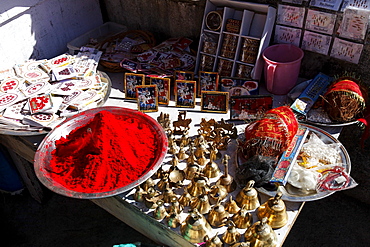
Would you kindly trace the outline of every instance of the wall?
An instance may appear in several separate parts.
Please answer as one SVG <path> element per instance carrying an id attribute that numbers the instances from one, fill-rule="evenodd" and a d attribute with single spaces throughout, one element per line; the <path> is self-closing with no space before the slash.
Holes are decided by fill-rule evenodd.
<path id="1" fill-rule="evenodd" d="M 5 69 L 23 61 L 29 59 L 48 59 L 54 57 L 67 51 L 67 43 L 75 38 L 88 31 L 99 26 L 103 23 L 99 0 L 13 0 L 11 1 L 1 1 L 0 8 L 0 69 Z"/>
<path id="2" fill-rule="evenodd" d="M 153 32 L 159 40 L 171 37 L 185 36 L 197 41 L 199 40 L 200 30 L 206 0 L 138 0 L 134 1 L 116 0 L 102 0 L 105 5 L 105 11 L 107 19 L 127 26 L 130 29 L 141 29 Z M 369 42 L 365 41 L 364 49 L 363 49 L 359 64 L 355 64 L 313 52 L 305 51 L 305 55 L 303 59 L 300 76 L 306 78 L 312 78 L 320 72 L 333 76 L 339 75 L 346 71 L 353 73 L 360 77 L 365 83 L 370 84 L 369 56 L 370 48 Z M 282 0 L 250 0 L 247 2 L 256 2 L 276 6 Z M 307 4 L 305 0 L 303 4 Z"/>

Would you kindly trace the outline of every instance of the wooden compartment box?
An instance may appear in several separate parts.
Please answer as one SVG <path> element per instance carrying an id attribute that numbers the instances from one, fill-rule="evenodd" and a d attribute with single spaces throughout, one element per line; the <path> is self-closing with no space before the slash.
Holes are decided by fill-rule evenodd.
<path id="1" fill-rule="evenodd" d="M 263 59 L 261 55 L 263 50 L 269 45 L 276 16 L 276 9 L 268 5 L 255 3 L 226 0 L 207 0 L 205 8 L 198 50 L 195 71 L 195 75 L 200 71 L 218 72 L 220 76 L 248 78 L 259 80 L 263 69 Z"/>

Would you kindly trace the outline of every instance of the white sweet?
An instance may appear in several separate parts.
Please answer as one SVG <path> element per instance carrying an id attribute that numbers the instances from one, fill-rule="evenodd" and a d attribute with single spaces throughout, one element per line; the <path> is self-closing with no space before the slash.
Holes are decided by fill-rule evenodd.
<path id="1" fill-rule="evenodd" d="M 297 188 L 305 190 L 316 190 L 317 181 L 320 175 L 321 174 L 311 169 L 307 169 L 302 167 L 296 163 L 293 165 L 290 175 L 288 179 L 288 183 Z"/>

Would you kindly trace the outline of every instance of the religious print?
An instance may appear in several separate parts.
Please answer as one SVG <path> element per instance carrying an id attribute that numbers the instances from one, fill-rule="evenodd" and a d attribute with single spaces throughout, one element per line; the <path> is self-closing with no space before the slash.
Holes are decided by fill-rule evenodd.
<path id="1" fill-rule="evenodd" d="M 174 71 L 174 76 L 175 80 L 194 80 L 194 72 L 190 71 Z"/>
<path id="2" fill-rule="evenodd" d="M 217 72 L 212 72 L 200 71 L 199 74 L 199 90 L 198 95 L 201 95 L 202 91 L 216 91 L 218 88 L 218 84 L 219 76 Z"/>
<path id="3" fill-rule="evenodd" d="M 201 100 L 201 111 L 205 112 L 226 113 L 227 113 L 228 109 L 229 99 L 229 93 L 227 92 L 213 91 L 202 91 Z"/>
<path id="4" fill-rule="evenodd" d="M 150 84 L 153 85 L 157 85 L 158 93 L 158 103 L 162 105 L 168 105 L 170 100 L 170 78 L 152 77 L 150 79 Z"/>
<path id="5" fill-rule="evenodd" d="M 135 87 L 139 85 L 144 85 L 145 83 L 145 75 L 143 74 L 129 73 L 125 73 L 124 78 L 124 82 L 125 98 L 128 99 L 137 99 L 136 95 L 136 91 Z"/>
<path id="6" fill-rule="evenodd" d="M 302 34 L 302 30 L 298 28 L 289 27 L 280 25 L 276 25 L 275 28 L 274 40 L 276 44 L 277 43 L 292 44 L 298 47 L 300 46 L 300 42 Z"/>
<path id="7" fill-rule="evenodd" d="M 363 49 L 363 45 L 361 44 L 356 43 L 340 39 L 335 37 L 334 41 L 330 56 L 343 60 L 353 63 L 358 64 Z"/>
<path id="8" fill-rule="evenodd" d="M 303 27 L 303 22 L 305 14 L 305 8 L 303 7 L 299 7 L 288 5 L 284 5 L 280 4 L 278 7 L 278 10 L 276 23 L 279 24 L 296 27 L 301 28 Z"/>
<path id="9" fill-rule="evenodd" d="M 305 26 L 306 30 L 309 30 L 317 32 L 331 35 L 333 32 L 337 15 L 320 11 L 309 9 L 307 13 L 306 21 L 306 25 Z"/>
<path id="10" fill-rule="evenodd" d="M 301 47 L 304 50 L 310 51 L 318 53 L 325 55 L 328 55 L 330 45 L 332 38 L 331 36 L 321 34 L 313 32 L 307 31 L 305 31 L 304 34 Z"/>
<path id="11" fill-rule="evenodd" d="M 175 94 L 175 101 L 176 107 L 183 107 L 194 108 L 196 103 L 196 81 L 182 80 L 177 80 L 176 79 L 174 88 Z"/>
<path id="12" fill-rule="evenodd" d="M 366 38 L 365 37 L 367 31 L 369 19 L 370 14 L 368 10 L 362 10 L 350 8 L 346 8 L 343 14 L 343 18 L 341 22 L 337 31 L 337 32 L 340 37 L 358 41 L 362 41 Z"/>
<path id="13" fill-rule="evenodd" d="M 158 93 L 157 86 L 155 85 L 140 85 L 135 87 L 137 95 L 138 109 L 139 111 L 146 112 L 154 112 L 158 111 Z"/>
<path id="14" fill-rule="evenodd" d="M 266 111 L 272 109 L 273 104 L 273 100 L 272 96 L 264 95 L 251 95 L 247 96 L 236 96 L 230 97 L 230 120 L 255 120 L 260 118 L 264 115 Z"/>

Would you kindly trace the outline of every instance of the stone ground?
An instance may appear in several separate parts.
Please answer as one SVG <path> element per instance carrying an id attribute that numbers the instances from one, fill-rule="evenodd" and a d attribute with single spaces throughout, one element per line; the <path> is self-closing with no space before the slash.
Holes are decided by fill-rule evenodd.
<path id="1" fill-rule="evenodd" d="M 26 190 L 19 195 L 0 194 L 0 245 L 8 247 L 25 247 L 33 246 L 48 247 L 83 246 L 110 247 L 117 244 L 140 242 L 145 246 L 154 246 L 153 242 L 111 215 L 90 201 L 70 198 L 51 193 L 45 203 L 41 204 L 32 199 Z M 357 143 L 362 131 L 356 126 L 345 127 L 340 137 L 341 141 L 347 149 L 352 161 L 352 169 L 351 176 L 360 184 L 355 188 L 350 190 L 338 192 L 324 199 L 306 203 L 294 226 L 285 242 L 283 247 L 308 246 L 306 247 L 317 246 L 335 247 L 342 246 L 370 246 L 370 205 L 369 182 L 370 144 L 368 140 L 363 151 Z"/>

